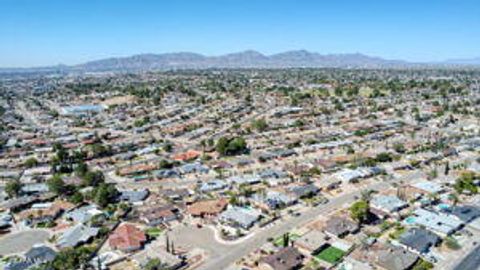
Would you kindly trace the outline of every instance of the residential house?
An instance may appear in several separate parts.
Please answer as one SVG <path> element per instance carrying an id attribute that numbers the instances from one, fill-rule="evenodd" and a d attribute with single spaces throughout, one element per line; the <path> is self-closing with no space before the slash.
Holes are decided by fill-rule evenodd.
<path id="1" fill-rule="evenodd" d="M 290 193 L 292 193 L 297 199 L 308 198 L 313 196 L 317 194 L 320 190 L 319 188 L 312 184 L 308 184 L 304 185 L 299 185 L 289 188 Z"/>
<path id="2" fill-rule="evenodd" d="M 343 237 L 349 234 L 357 232 L 359 229 L 359 224 L 348 218 L 340 216 L 334 216 L 327 221 L 324 228 L 324 232 L 331 236 L 338 237 L 342 238 Z"/>
<path id="3" fill-rule="evenodd" d="M 461 206 L 453 206 L 449 209 L 447 210 L 450 215 L 454 216 L 464 223 L 468 223 L 477 218 L 480 217 L 480 208 L 475 206 L 467 205 L 463 205 Z"/>
<path id="4" fill-rule="evenodd" d="M 437 245 L 441 240 L 441 238 L 435 234 L 424 229 L 418 228 L 411 228 L 406 232 L 401 235 L 398 242 L 405 247 L 413 252 L 420 254 L 425 254 L 429 252 L 430 248 Z"/>
<path id="5" fill-rule="evenodd" d="M 129 190 L 121 191 L 119 198 L 120 201 L 124 201 L 128 202 L 132 204 L 136 204 L 140 203 L 145 200 L 148 196 L 149 194 L 149 190 L 147 189 L 142 189 L 140 190 Z"/>
<path id="6" fill-rule="evenodd" d="M 34 184 L 29 184 L 23 185 L 21 189 L 22 193 L 29 195 L 33 195 L 38 194 L 49 192 L 49 188 L 48 188 L 47 184 L 43 183 L 32 183 Z"/>
<path id="7" fill-rule="evenodd" d="M 430 211 L 420 208 L 419 208 L 414 211 L 412 216 L 408 217 L 403 222 L 408 225 L 416 225 L 425 227 L 425 228 L 442 236 L 446 236 L 453 233 L 462 227 L 464 223 L 456 218 L 442 213 L 438 213 Z"/>
<path id="8" fill-rule="evenodd" d="M 444 191 L 444 188 L 439 184 L 434 182 L 428 181 L 421 181 L 411 184 L 409 187 L 409 192 L 414 193 L 422 194 L 423 195 L 433 195 L 438 194 Z"/>
<path id="9" fill-rule="evenodd" d="M 93 216 L 105 214 L 95 205 L 91 204 L 89 204 L 73 210 L 69 212 L 66 213 L 65 216 L 66 219 L 74 221 L 76 223 L 85 223 L 89 221 L 90 221 Z"/>
<path id="10" fill-rule="evenodd" d="M 184 201 L 188 199 L 194 195 L 194 193 L 188 189 L 184 188 L 180 188 L 182 189 L 163 189 L 159 191 L 162 196 L 170 201 L 177 202 Z"/>
<path id="11" fill-rule="evenodd" d="M 131 252 L 140 249 L 147 240 L 145 233 L 133 225 L 124 223 L 118 226 L 110 235 L 108 239 L 109 244 L 112 249 L 116 249 L 120 250 L 124 252 Z"/>
<path id="12" fill-rule="evenodd" d="M 262 270 L 292 270 L 299 269 L 303 266 L 304 256 L 294 247 L 286 247 L 273 254 L 268 256 L 261 259 L 259 267 Z"/>
<path id="13" fill-rule="evenodd" d="M 294 246 L 298 248 L 299 250 L 308 255 L 314 254 L 315 253 L 320 250 L 327 245 L 330 238 L 324 233 L 318 230 L 311 230 L 294 241 Z"/>
<path id="14" fill-rule="evenodd" d="M 51 248 L 47 246 L 43 245 L 35 245 L 30 248 L 19 261 L 14 261 L 6 264 L 4 270 L 21 270 L 32 269 L 39 265 L 53 261 L 55 258 L 57 253 Z"/>
<path id="15" fill-rule="evenodd" d="M 142 208 L 138 210 L 139 212 L 139 219 L 149 226 L 156 226 L 161 224 L 166 225 L 170 222 L 174 221 L 179 219 L 180 217 L 179 209 L 171 205 L 160 205 L 154 204 L 156 205 L 150 205 Z"/>
<path id="16" fill-rule="evenodd" d="M 218 179 L 214 179 L 207 182 L 202 183 L 199 189 L 203 192 L 208 192 L 221 190 L 226 188 L 227 186 L 227 184 L 222 180 Z"/>
<path id="17" fill-rule="evenodd" d="M 250 185 L 257 184 L 261 182 L 261 178 L 255 175 L 243 175 L 241 176 L 233 176 L 226 179 L 228 183 L 232 184 L 241 185 Z"/>
<path id="18" fill-rule="evenodd" d="M 199 162 L 195 162 L 191 163 L 188 163 L 181 166 L 177 169 L 183 174 L 188 174 L 193 173 L 202 174 L 207 173 L 209 172 L 209 168 L 207 166 L 203 165 Z"/>
<path id="19" fill-rule="evenodd" d="M 375 243 L 365 247 L 360 247 L 353 251 L 350 256 L 357 261 L 364 262 L 368 262 L 373 265 L 381 269 L 392 270 L 405 270 L 412 269 L 413 265 L 419 260 L 419 256 L 409 251 L 402 247 L 393 245 L 388 243 Z"/>
<path id="20" fill-rule="evenodd" d="M 228 201 L 224 198 L 220 199 L 210 200 L 196 202 L 188 206 L 186 212 L 192 216 L 195 217 L 214 217 L 218 215 L 225 210 L 228 204 Z"/>
<path id="21" fill-rule="evenodd" d="M 172 157 L 173 160 L 180 161 L 187 161 L 196 159 L 201 156 L 201 152 L 193 150 L 189 150 L 186 152 L 177 154 Z"/>
<path id="22" fill-rule="evenodd" d="M 219 215 L 219 221 L 226 224 L 230 225 L 233 227 L 239 227 L 244 229 L 248 229 L 254 225 L 261 217 L 261 213 L 254 209 L 250 208 L 246 208 L 233 206 L 229 208 L 225 211 Z"/>
<path id="23" fill-rule="evenodd" d="M 64 231 L 62 235 L 61 234 L 57 241 L 57 246 L 62 249 L 71 247 L 72 248 L 78 245 L 89 242 L 92 238 L 96 237 L 99 232 L 99 228 L 90 227 L 86 225 L 80 223 Z"/>
<path id="24" fill-rule="evenodd" d="M 18 213 L 17 218 L 18 220 L 27 221 L 29 224 L 34 226 L 41 223 L 48 223 L 54 221 L 58 217 L 65 211 L 68 211 L 74 207 L 74 204 L 64 201 L 56 201 L 52 203 L 35 204 L 30 208 Z"/>
<path id="25" fill-rule="evenodd" d="M 291 205 L 295 203 L 296 199 L 292 195 L 284 193 L 279 191 L 271 190 L 267 190 L 264 192 L 254 193 L 252 200 L 256 204 L 261 208 L 266 210 L 270 209 L 271 210 L 280 209 Z"/>
<path id="26" fill-rule="evenodd" d="M 152 164 L 139 164 L 135 165 L 126 167 L 123 168 L 118 171 L 118 175 L 122 176 L 126 176 L 137 175 L 147 173 L 156 169 L 157 167 L 156 165 Z"/>
<path id="27" fill-rule="evenodd" d="M 378 195 L 373 197 L 370 201 L 370 208 L 371 212 L 372 212 L 378 216 L 383 218 L 387 216 L 393 215 L 409 205 L 404 201 L 395 196 L 382 195 Z"/>
<path id="28" fill-rule="evenodd" d="M 155 170 L 153 173 L 153 174 L 157 179 L 174 178 L 180 178 L 180 175 L 178 171 L 174 169 L 162 169 L 160 170 Z"/>

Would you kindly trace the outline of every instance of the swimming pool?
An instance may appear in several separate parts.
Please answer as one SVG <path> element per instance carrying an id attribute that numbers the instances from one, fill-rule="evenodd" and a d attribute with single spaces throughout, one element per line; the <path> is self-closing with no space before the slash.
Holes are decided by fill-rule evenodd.
<path id="1" fill-rule="evenodd" d="M 448 210 L 450 207 L 450 205 L 443 203 L 442 203 L 438 205 L 439 209 L 444 210 Z"/>
<path id="2" fill-rule="evenodd" d="M 405 223 L 411 225 L 415 223 L 416 222 L 416 218 L 412 216 L 408 217 L 404 220 Z"/>

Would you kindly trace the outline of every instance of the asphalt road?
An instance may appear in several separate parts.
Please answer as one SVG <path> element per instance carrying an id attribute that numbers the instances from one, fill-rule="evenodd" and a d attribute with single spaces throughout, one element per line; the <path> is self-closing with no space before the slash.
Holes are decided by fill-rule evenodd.
<path id="1" fill-rule="evenodd" d="M 33 245 L 43 243 L 49 238 L 49 233 L 44 230 L 27 230 L 29 231 L 24 231 L 7 235 L 4 237 L 0 238 L 0 255 L 6 255 L 19 253 L 24 252 L 31 248 Z"/>
<path id="2" fill-rule="evenodd" d="M 471 251 L 469 255 L 462 260 L 454 269 L 455 270 L 479 270 L 480 268 L 480 246 L 478 246 L 473 250 Z"/>

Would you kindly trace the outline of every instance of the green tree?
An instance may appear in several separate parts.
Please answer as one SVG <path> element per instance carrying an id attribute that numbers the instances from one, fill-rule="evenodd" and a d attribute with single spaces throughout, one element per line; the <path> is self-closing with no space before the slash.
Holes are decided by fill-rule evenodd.
<path id="1" fill-rule="evenodd" d="M 83 202 L 84 199 L 83 194 L 77 191 L 78 192 L 76 192 L 68 198 L 68 201 L 75 204 L 79 204 Z"/>
<path id="2" fill-rule="evenodd" d="M 110 184 L 103 183 L 99 185 L 99 186 L 95 191 L 94 199 L 95 203 L 101 207 L 105 207 L 109 204 L 114 202 L 118 195 L 118 191 L 114 186 Z"/>
<path id="3" fill-rule="evenodd" d="M 61 251 L 57 254 L 53 262 L 49 263 L 50 267 L 56 270 L 73 269 L 82 269 L 87 265 L 93 251 L 89 248 L 85 247 L 74 248 L 68 248 Z"/>
<path id="4" fill-rule="evenodd" d="M 81 177 L 85 176 L 88 171 L 88 166 L 82 161 L 78 163 L 74 170 L 76 175 Z"/>
<path id="5" fill-rule="evenodd" d="M 28 159 L 24 162 L 24 164 L 27 168 L 31 168 L 37 166 L 38 164 L 38 160 L 36 158 L 32 157 Z"/>
<path id="6" fill-rule="evenodd" d="M 144 269 L 147 270 L 163 270 L 170 269 L 165 264 L 161 262 L 161 260 L 157 258 L 152 258 L 154 259 L 151 259 L 145 264 Z"/>
<path id="7" fill-rule="evenodd" d="M 96 171 L 92 172 L 87 172 L 84 176 L 82 180 L 82 185 L 85 186 L 97 186 L 102 183 L 104 183 L 105 179 L 104 174 L 100 171 Z"/>
<path id="8" fill-rule="evenodd" d="M 444 239 L 445 246 L 452 250 L 457 250 L 461 249 L 461 245 L 459 244 L 457 240 L 450 236 Z"/>
<path id="9" fill-rule="evenodd" d="M 229 139 L 225 137 L 221 137 L 217 142 L 215 148 L 215 149 L 218 153 L 222 155 L 226 155 L 227 151 L 227 148 L 229 143 Z"/>
<path id="10" fill-rule="evenodd" d="M 405 153 L 406 150 L 404 144 L 400 143 L 395 143 L 393 146 L 394 150 L 398 153 Z"/>
<path id="11" fill-rule="evenodd" d="M 369 211 L 369 207 L 368 202 L 363 200 L 360 200 L 356 202 L 350 207 L 350 214 L 352 218 L 353 219 L 361 223 L 365 222 L 368 218 Z"/>
<path id="12" fill-rule="evenodd" d="M 261 132 L 265 131 L 268 127 L 267 120 L 266 122 L 265 118 L 260 118 L 262 119 L 259 119 L 252 121 L 251 126 L 258 131 Z"/>
<path id="13" fill-rule="evenodd" d="M 375 158 L 377 162 L 391 162 L 393 159 L 390 153 L 384 152 L 382 153 L 377 154 Z"/>
<path id="14" fill-rule="evenodd" d="M 466 191 L 472 194 L 476 194 L 478 191 L 478 189 L 474 182 L 475 178 L 475 175 L 471 172 L 466 172 L 468 173 L 463 173 L 456 181 L 455 185 L 454 186 L 455 190 L 460 194 L 465 192 Z"/>
<path id="15" fill-rule="evenodd" d="M 448 161 L 445 165 L 445 168 L 444 175 L 448 175 L 450 171 L 450 165 Z"/>
<path id="16" fill-rule="evenodd" d="M 412 270 L 428 270 L 433 269 L 434 265 L 431 263 L 422 259 L 419 259 L 415 265 L 413 266 Z"/>
<path id="17" fill-rule="evenodd" d="M 10 181 L 6 184 L 5 188 L 5 192 L 7 193 L 9 197 L 16 197 L 20 194 L 22 186 L 21 182 L 18 180 L 13 180 L 15 181 Z"/>
<path id="18" fill-rule="evenodd" d="M 64 194 L 68 191 L 68 187 L 67 186 L 63 180 L 60 175 L 54 175 L 54 176 L 47 180 L 47 184 L 50 191 L 56 193 L 54 194 L 60 195 Z"/>
<path id="19" fill-rule="evenodd" d="M 167 142 L 163 147 L 164 151 L 167 152 L 172 152 L 173 148 L 173 144 L 169 142 Z"/>
<path id="20" fill-rule="evenodd" d="M 227 154 L 229 153 L 234 155 L 237 154 L 244 152 L 247 148 L 247 145 L 245 139 L 241 137 L 236 137 L 229 142 L 227 149 Z"/>

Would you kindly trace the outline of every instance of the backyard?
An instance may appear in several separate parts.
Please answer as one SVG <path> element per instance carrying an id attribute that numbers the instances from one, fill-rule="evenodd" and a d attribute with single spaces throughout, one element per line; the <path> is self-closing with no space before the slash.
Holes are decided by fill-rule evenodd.
<path id="1" fill-rule="evenodd" d="M 345 254 L 345 252 L 337 248 L 330 246 L 329 247 L 324 249 L 320 252 L 314 256 L 317 259 L 325 261 L 331 264 L 334 264 L 341 260 L 341 259 Z"/>

